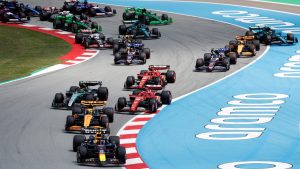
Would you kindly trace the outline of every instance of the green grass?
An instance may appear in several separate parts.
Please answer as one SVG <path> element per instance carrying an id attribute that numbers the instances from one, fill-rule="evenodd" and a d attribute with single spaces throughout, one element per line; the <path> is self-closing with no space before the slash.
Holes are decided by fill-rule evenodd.
<path id="1" fill-rule="evenodd" d="M 53 65 L 62 62 L 58 58 L 68 53 L 71 49 L 71 45 L 64 41 L 58 38 L 48 35 L 30 30 L 15 28 L 14 27 L 0 26 L 0 82 L 14 79 L 29 75 L 33 71 Z"/>

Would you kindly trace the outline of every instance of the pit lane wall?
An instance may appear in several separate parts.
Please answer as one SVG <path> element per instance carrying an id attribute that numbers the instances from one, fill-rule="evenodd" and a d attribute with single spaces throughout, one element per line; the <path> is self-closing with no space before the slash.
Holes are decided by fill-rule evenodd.
<path id="1" fill-rule="evenodd" d="M 261 57 L 244 69 L 214 84 L 181 97 L 165 108 L 144 126 L 138 135 L 137 142 L 138 151 L 149 168 L 178 169 L 187 168 L 210 169 L 247 169 L 251 168 L 264 169 L 279 169 L 300 168 L 299 156 L 300 152 L 299 139 L 300 118 L 298 101 L 300 100 L 300 46 L 297 44 L 292 46 L 273 46 Z M 247 28 L 256 24 L 271 26 L 278 30 L 295 33 L 299 40 L 300 28 L 300 15 L 247 7 L 218 4 L 191 2 L 168 1 L 100 0 L 104 3 L 128 6 L 143 7 L 151 9 L 177 13 L 215 20 Z"/>

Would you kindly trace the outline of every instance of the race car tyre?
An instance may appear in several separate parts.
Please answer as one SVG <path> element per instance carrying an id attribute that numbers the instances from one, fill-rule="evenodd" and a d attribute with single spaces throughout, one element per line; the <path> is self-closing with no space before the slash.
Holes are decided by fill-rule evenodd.
<path id="1" fill-rule="evenodd" d="M 101 120 L 99 122 L 101 127 L 105 128 L 109 128 L 109 120 L 107 116 L 102 116 L 102 118 L 101 116 L 99 120 Z"/>
<path id="2" fill-rule="evenodd" d="M 114 55 L 118 52 L 119 48 L 119 44 L 113 44 L 113 53 Z"/>
<path id="3" fill-rule="evenodd" d="M 235 52 L 230 52 L 229 54 L 230 64 L 236 64 L 237 62 L 237 56 Z"/>
<path id="4" fill-rule="evenodd" d="M 117 105 L 117 109 L 120 110 L 124 108 L 125 106 L 126 108 L 127 102 L 125 97 L 120 97 L 119 99 L 118 97 Z"/>
<path id="5" fill-rule="evenodd" d="M 83 113 L 82 112 L 82 109 L 80 105 L 75 104 L 72 108 L 72 115 L 79 114 Z"/>
<path id="6" fill-rule="evenodd" d="M 109 92 L 108 93 L 108 88 L 106 87 L 99 87 L 98 90 L 98 94 L 97 92 L 99 100 L 102 101 L 107 101 Z"/>
<path id="7" fill-rule="evenodd" d="M 91 24 L 91 28 L 94 29 L 99 29 L 99 26 L 97 22 L 92 22 Z"/>
<path id="8" fill-rule="evenodd" d="M 150 106 L 148 108 L 150 113 L 152 113 L 156 112 L 158 107 L 157 102 L 158 101 L 154 98 L 150 98 L 148 102 L 148 106 Z"/>
<path id="9" fill-rule="evenodd" d="M 142 89 L 135 89 L 134 91 L 133 89 L 132 95 L 137 95 L 143 91 Z"/>
<path id="10" fill-rule="evenodd" d="M 110 136 L 109 138 L 109 142 L 113 144 L 117 145 L 117 148 L 120 144 L 120 137 L 118 136 Z"/>
<path id="11" fill-rule="evenodd" d="M 84 46 L 86 49 L 90 47 L 89 46 L 91 43 L 91 39 L 89 38 L 85 38 L 84 41 Z"/>
<path id="12" fill-rule="evenodd" d="M 265 45 L 270 45 L 272 40 L 272 37 L 269 35 L 268 35 L 264 37 L 264 41 Z"/>
<path id="13" fill-rule="evenodd" d="M 254 36 L 254 33 L 251 31 L 246 31 L 245 36 Z"/>
<path id="14" fill-rule="evenodd" d="M 134 76 L 129 76 L 126 78 L 125 87 L 125 88 L 129 88 L 133 85 L 135 84 L 135 80 Z"/>
<path id="15" fill-rule="evenodd" d="M 249 46 L 250 53 L 251 51 L 254 57 L 256 54 L 256 49 L 254 45 L 253 44 Z"/>
<path id="16" fill-rule="evenodd" d="M 127 49 L 126 48 L 122 48 L 118 51 L 120 51 L 120 54 L 127 54 Z"/>
<path id="17" fill-rule="evenodd" d="M 105 114 L 106 114 L 109 120 L 109 123 L 112 123 L 114 120 L 114 114 L 115 112 L 113 108 L 109 107 L 107 107 L 103 108 L 104 115 Z"/>
<path id="18" fill-rule="evenodd" d="M 236 40 L 230 40 L 229 43 L 229 47 L 231 51 L 237 51 L 238 43 L 238 41 Z"/>
<path id="19" fill-rule="evenodd" d="M 127 31 L 127 29 L 126 25 L 120 25 L 119 28 L 119 34 L 121 35 L 125 35 Z"/>
<path id="20" fill-rule="evenodd" d="M 162 104 L 170 105 L 172 100 L 172 95 L 170 91 L 166 90 L 165 90 L 161 92 L 161 98 Z"/>
<path id="21" fill-rule="evenodd" d="M 60 20 L 54 20 L 53 23 L 53 28 L 56 29 L 60 29 L 62 26 L 62 21 Z"/>
<path id="22" fill-rule="evenodd" d="M 146 59 L 149 59 L 150 57 L 150 49 L 148 48 L 143 48 L 142 53 L 143 51 L 146 55 Z"/>
<path id="23" fill-rule="evenodd" d="M 90 94 L 86 95 L 86 96 L 85 100 L 90 101 L 94 101 L 95 99 L 94 95 L 93 94 Z"/>
<path id="24" fill-rule="evenodd" d="M 260 44 L 259 40 L 254 40 L 253 43 L 257 52 L 258 51 L 260 50 Z"/>
<path id="25" fill-rule="evenodd" d="M 77 163 L 81 163 L 85 162 L 85 160 L 88 154 L 88 151 L 86 147 L 84 146 L 79 146 L 77 152 Z"/>
<path id="26" fill-rule="evenodd" d="M 123 147 L 118 147 L 117 150 L 117 154 L 116 152 L 117 159 L 118 159 L 120 164 L 125 164 L 126 162 L 126 149 Z"/>
<path id="27" fill-rule="evenodd" d="M 167 14 L 162 14 L 162 15 L 161 19 L 164 20 L 168 20 L 169 19 Z"/>
<path id="28" fill-rule="evenodd" d="M 73 33 L 77 33 L 78 31 L 78 25 L 74 23 L 71 25 L 71 30 Z"/>
<path id="29" fill-rule="evenodd" d="M 40 6 L 35 6 L 35 10 L 39 12 L 41 12 L 42 11 L 42 7 Z"/>
<path id="30" fill-rule="evenodd" d="M 112 12 L 112 10 L 110 6 L 105 6 L 104 8 L 105 12 Z"/>
<path id="31" fill-rule="evenodd" d="M 77 86 L 71 86 L 69 90 L 69 92 L 73 93 L 79 90 L 79 87 Z"/>
<path id="32" fill-rule="evenodd" d="M 176 79 L 176 75 L 175 71 L 171 70 L 168 70 L 166 73 L 166 79 L 168 83 L 175 83 Z"/>
<path id="33" fill-rule="evenodd" d="M 222 62 L 223 66 L 227 69 L 225 70 L 229 70 L 230 68 L 230 62 L 229 64 L 227 59 L 224 59 Z"/>
<path id="34" fill-rule="evenodd" d="M 6 13 L 4 13 L 1 19 L 2 19 L 2 22 L 5 23 L 9 21 L 9 15 Z"/>
<path id="35" fill-rule="evenodd" d="M 20 18 L 26 18 L 26 14 L 24 12 L 20 12 L 19 15 Z"/>
<path id="36" fill-rule="evenodd" d="M 204 62 L 207 67 L 209 62 L 210 62 L 211 58 L 211 53 L 205 53 L 204 56 Z"/>
<path id="37" fill-rule="evenodd" d="M 73 152 L 77 152 L 78 148 L 86 139 L 87 138 L 83 135 L 75 135 L 73 138 Z"/>
<path id="38" fill-rule="evenodd" d="M 117 13 L 116 9 L 113 9 L 113 14 L 117 14 Z"/>
<path id="39" fill-rule="evenodd" d="M 75 36 L 75 43 L 77 44 L 81 44 L 83 40 L 83 34 L 81 33 L 76 33 Z"/>
<path id="40" fill-rule="evenodd" d="M 107 43 L 111 45 L 113 45 L 114 41 L 115 40 L 111 37 L 109 38 L 107 38 Z"/>
<path id="41" fill-rule="evenodd" d="M 157 29 L 159 28 L 153 28 L 152 30 L 152 34 L 156 36 L 156 38 L 162 37 L 161 36 L 161 34 L 159 30 Z"/>
<path id="42" fill-rule="evenodd" d="M 202 58 L 198 58 L 196 61 L 195 69 L 196 67 L 196 69 L 201 67 L 204 66 L 204 59 Z"/>
<path id="43" fill-rule="evenodd" d="M 67 5 L 67 4 L 63 6 L 64 11 L 71 11 L 72 7 L 72 5 Z"/>
<path id="44" fill-rule="evenodd" d="M 147 57 L 146 53 L 142 52 L 141 51 L 139 58 L 139 59 L 143 61 L 142 64 L 145 64 L 146 62 Z"/>
<path id="45" fill-rule="evenodd" d="M 115 64 L 119 64 L 118 61 L 122 59 L 121 54 L 117 52 L 116 54 L 115 52 L 114 58 L 114 62 Z"/>
<path id="46" fill-rule="evenodd" d="M 42 11 L 39 17 L 40 17 L 40 21 L 46 21 L 48 19 L 49 13 L 45 11 Z"/>
<path id="47" fill-rule="evenodd" d="M 53 22 L 58 15 L 59 14 L 53 14 L 51 15 L 50 13 L 50 16 L 49 21 L 52 22 Z"/>
<path id="48" fill-rule="evenodd" d="M 290 33 L 287 33 L 287 40 L 290 41 L 294 42 L 294 34 Z"/>
<path id="49" fill-rule="evenodd" d="M 92 17 L 96 16 L 97 13 L 95 9 L 94 8 L 90 8 L 89 11 L 90 16 Z"/>
<path id="50" fill-rule="evenodd" d="M 64 99 L 64 95 L 61 93 L 56 93 L 54 99 L 54 103 L 63 103 Z"/>
<path id="51" fill-rule="evenodd" d="M 66 119 L 66 127 L 68 127 L 73 126 L 75 122 L 75 118 L 73 116 L 69 115 L 68 115 Z"/>
<path id="52" fill-rule="evenodd" d="M 131 13 L 125 12 L 124 12 L 122 16 L 123 18 L 123 20 L 131 20 L 132 16 Z"/>

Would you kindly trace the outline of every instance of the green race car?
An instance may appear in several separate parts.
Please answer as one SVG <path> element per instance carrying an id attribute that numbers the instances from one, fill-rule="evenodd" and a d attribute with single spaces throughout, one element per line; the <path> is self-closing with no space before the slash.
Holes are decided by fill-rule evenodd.
<path id="1" fill-rule="evenodd" d="M 137 21 L 138 21 L 141 23 L 148 25 L 164 25 L 171 24 L 173 21 L 173 19 L 166 14 L 162 14 L 161 16 L 157 16 L 156 13 L 152 13 L 151 11 L 147 10 L 144 8 L 137 8 L 131 7 L 133 8 L 126 8 L 123 14 L 123 22 L 126 23 L 133 23 Z"/>
<path id="2" fill-rule="evenodd" d="M 82 15 L 79 17 L 68 12 L 69 11 L 65 11 L 58 14 L 54 19 L 53 24 L 53 28 L 56 29 L 61 29 L 66 31 L 70 31 L 74 33 L 77 33 L 84 29 L 93 29 L 99 31 L 99 32 L 102 31 L 102 27 L 95 22 L 91 22 L 86 15 Z"/>

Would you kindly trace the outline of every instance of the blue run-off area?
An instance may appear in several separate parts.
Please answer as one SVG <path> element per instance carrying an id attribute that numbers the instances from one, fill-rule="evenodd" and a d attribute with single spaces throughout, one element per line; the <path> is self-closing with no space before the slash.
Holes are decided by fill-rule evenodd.
<path id="1" fill-rule="evenodd" d="M 292 46 L 272 46 L 268 52 L 259 60 L 245 69 L 213 85 L 193 93 L 174 102 L 165 108 L 144 127 L 139 134 L 137 141 L 138 150 L 144 160 L 150 168 L 165 169 L 214 169 L 218 168 L 225 169 L 275 169 L 300 168 L 300 103 L 300 77 L 297 69 L 300 65 L 300 58 L 295 51 L 300 50 L 299 44 Z M 254 23 L 261 23 L 285 30 L 291 30 L 295 33 L 300 33 L 300 16 L 291 14 L 252 8 L 217 4 L 188 2 L 160 1 L 102 0 L 97 2 L 119 5 L 141 7 L 202 17 L 238 25 L 246 28 L 255 24 L 240 18 L 255 17 L 267 17 L 262 21 L 258 21 Z M 269 93 L 268 95 L 260 93 Z"/>

